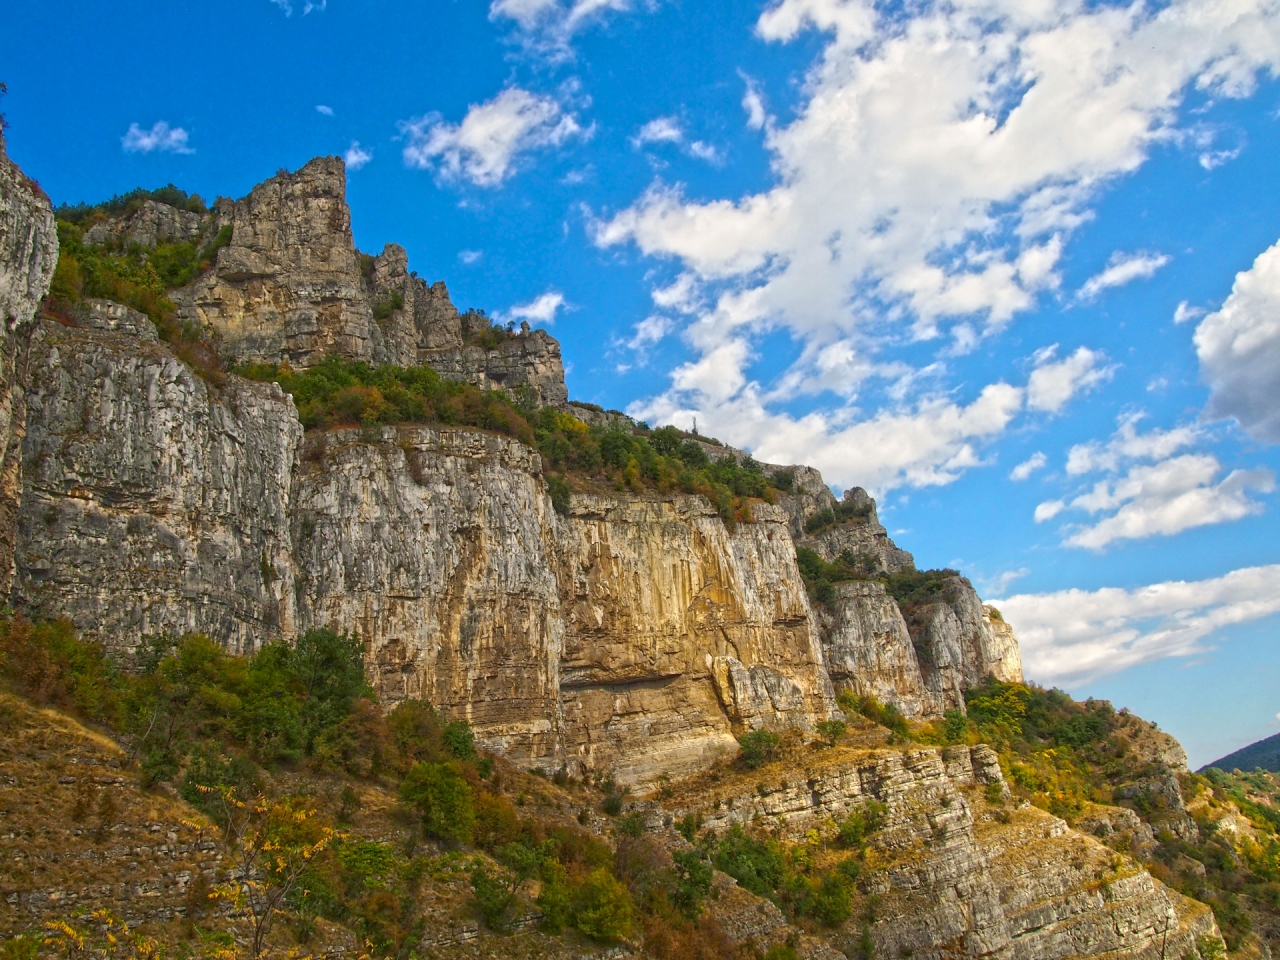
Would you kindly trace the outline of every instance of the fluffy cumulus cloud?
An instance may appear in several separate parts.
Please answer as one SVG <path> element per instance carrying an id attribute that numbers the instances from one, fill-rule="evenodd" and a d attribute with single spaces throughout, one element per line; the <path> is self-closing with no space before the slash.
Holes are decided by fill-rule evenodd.
<path id="1" fill-rule="evenodd" d="M 1057 344 L 1036 353 L 1037 364 L 1029 378 L 1027 390 L 1027 405 L 1030 409 L 1054 414 L 1058 413 L 1073 396 L 1111 378 L 1117 368 L 1113 365 L 1104 365 L 1105 355 L 1082 346 L 1069 356 L 1060 360 L 1056 359 Z"/>
<path id="2" fill-rule="evenodd" d="M 1259 255 L 1250 269 L 1237 274 L 1231 293 L 1218 311 L 1208 315 L 1200 322 L 1194 337 L 1203 376 L 1212 391 L 1207 413 L 1216 418 L 1235 418 L 1245 430 L 1256 439 L 1273 443 L 1280 442 L 1280 242 Z"/>
<path id="3" fill-rule="evenodd" d="M 601 20 L 609 13 L 629 10 L 633 5 L 631 0 L 493 0 L 489 10 L 490 20 L 511 23 L 516 29 L 517 38 L 527 49 L 553 60 L 565 60 L 572 55 L 570 44 L 574 36 L 583 29 Z"/>
<path id="4" fill-rule="evenodd" d="M 502 319 L 511 320 L 522 320 L 549 325 L 553 323 L 558 312 L 566 306 L 565 297 L 558 291 L 549 291 L 542 294 L 530 302 L 512 307 L 501 315 Z"/>
<path id="5" fill-rule="evenodd" d="M 1165 582 L 1132 589 L 1108 588 L 1092 591 L 1074 589 L 1044 594 L 1022 594 L 994 601 L 1019 637 L 1027 678 L 1043 684 L 1079 684 L 1157 659 L 1188 656 L 1205 650 L 1204 641 L 1222 627 L 1254 620 L 1280 612 L 1280 564 L 1236 570 L 1220 577 L 1193 582 Z"/>
<path id="6" fill-rule="evenodd" d="M 1046 454 L 1038 451 L 1029 458 L 1015 466 L 1009 475 L 1012 480 L 1019 482 L 1029 479 L 1031 475 L 1045 466 L 1047 462 Z"/>
<path id="7" fill-rule="evenodd" d="M 1077 0 L 924 2 L 901 9 L 860 0 L 777 0 L 757 22 L 765 41 L 790 42 L 811 28 L 825 33 L 825 48 L 809 73 L 795 118 L 783 124 L 768 116 L 763 93 L 749 79 L 743 104 L 749 126 L 761 130 L 773 160 L 774 183 L 762 192 L 721 199 L 693 199 L 679 184 L 657 183 L 631 205 L 595 224 L 595 239 L 602 246 L 627 244 L 672 263 L 692 290 L 680 325 L 698 358 L 675 372 L 668 392 L 641 405 L 651 411 L 697 412 L 700 425 L 718 421 L 725 437 L 745 444 L 760 430 L 742 417 L 762 415 L 773 425 L 788 423 L 770 411 L 796 394 L 778 393 L 778 386 L 844 383 L 839 405 L 805 420 L 801 434 L 852 468 L 860 456 L 834 451 L 880 421 L 850 424 L 858 379 L 899 378 L 876 355 L 888 339 L 950 337 L 957 353 L 972 348 L 1060 284 L 1059 261 L 1075 227 L 1087 220 L 1100 187 L 1142 165 L 1152 147 L 1177 132 L 1182 98 L 1194 86 L 1224 97 L 1247 95 L 1259 71 L 1280 67 L 1280 12 L 1261 0 L 1175 0 L 1162 4 L 1081 4 Z M 774 384 L 761 384 L 750 375 L 760 337 L 782 330 L 800 342 L 799 360 Z M 876 468 L 877 477 L 954 477 L 966 458 L 944 442 L 930 467 Z M 1109 284 L 1158 268 L 1159 254 L 1112 263 Z M 919 410 L 923 433 L 949 401 L 929 400 Z M 840 485 L 868 480 L 853 469 L 830 477 Z M 1036 402 L 1054 403 L 1046 372 Z"/>
<path id="8" fill-rule="evenodd" d="M 189 146 L 189 133 L 181 127 L 171 127 L 166 121 L 158 121 L 148 130 L 144 130 L 136 123 L 132 123 L 122 139 L 122 147 L 125 152 L 136 153 L 168 152 L 180 154 L 190 154 L 195 151 Z"/>
<path id="9" fill-rule="evenodd" d="M 1140 279 L 1148 279 L 1169 262 L 1170 258 L 1166 255 L 1143 252 L 1128 254 L 1118 252 L 1112 255 L 1106 268 L 1086 281 L 1079 291 L 1080 298 L 1087 300 L 1094 299 L 1105 290 L 1124 285 Z"/>
<path id="10" fill-rule="evenodd" d="M 352 170 L 359 170 L 370 162 L 374 158 L 371 152 L 361 147 L 359 141 L 353 141 L 348 149 L 344 152 L 343 157 L 348 168 Z"/>
<path id="11" fill-rule="evenodd" d="M 1179 452 L 1199 440 L 1199 432 L 1191 426 L 1143 433 L 1138 431 L 1139 415 L 1127 415 L 1110 441 L 1077 445 L 1068 452 L 1067 475 L 1077 477 L 1099 473 L 1106 474 L 1069 500 L 1054 500 L 1040 504 L 1035 511 L 1036 522 L 1048 521 L 1070 509 L 1087 515 L 1087 522 L 1070 524 L 1064 528 L 1066 545 L 1099 550 L 1117 541 L 1171 535 L 1195 527 L 1237 520 L 1261 511 L 1264 506 L 1251 495 L 1274 490 L 1274 474 L 1266 470 L 1236 470 L 1222 477 L 1223 469 L 1217 458 L 1207 453 Z"/>
<path id="12" fill-rule="evenodd" d="M 406 140 L 403 156 L 406 164 L 413 168 L 435 170 L 446 181 L 466 180 L 480 187 L 496 187 L 513 174 L 520 156 L 538 150 L 561 146 L 570 140 L 588 135 L 574 114 L 566 111 L 554 97 L 536 95 L 518 87 L 509 87 L 488 102 L 472 105 L 460 124 L 449 124 L 436 113 L 401 123 L 400 128 Z"/>

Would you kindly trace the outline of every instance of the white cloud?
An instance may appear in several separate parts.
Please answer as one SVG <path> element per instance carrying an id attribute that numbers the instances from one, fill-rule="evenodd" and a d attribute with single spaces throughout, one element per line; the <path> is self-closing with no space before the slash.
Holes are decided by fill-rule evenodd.
<path id="1" fill-rule="evenodd" d="M 513 320 L 525 320 L 549 325 L 553 324 L 558 311 L 567 306 L 563 294 L 555 291 L 549 291 L 539 296 L 529 303 L 515 306 L 505 312 L 504 317 Z"/>
<path id="2" fill-rule="evenodd" d="M 483 255 L 483 251 L 479 250 L 464 249 L 458 252 L 458 260 L 465 265 L 472 265 L 479 261 Z"/>
<path id="3" fill-rule="evenodd" d="M 1141 539 L 1157 535 L 1169 536 L 1194 527 L 1237 520 L 1262 511 L 1263 505 L 1249 498 L 1249 491 L 1268 493 L 1274 489 L 1274 475 L 1268 470 L 1234 471 L 1217 484 L 1213 482 L 1222 469 L 1216 457 L 1203 454 L 1186 454 L 1151 465 L 1134 465 L 1122 479 L 1099 481 L 1089 492 L 1075 498 L 1070 506 L 1093 513 L 1111 512 L 1108 516 L 1093 525 L 1076 530 L 1064 541 L 1067 545 L 1099 550 L 1118 540 Z"/>
<path id="4" fill-rule="evenodd" d="M 315 108 L 317 112 L 325 116 L 334 116 L 334 110 L 330 107 L 326 105 L 317 105 Z"/>
<path id="5" fill-rule="evenodd" d="M 303 11 L 304 15 L 317 11 L 323 12 L 326 8 L 327 0 L 305 0 L 303 7 Z M 293 11 L 293 5 L 291 0 L 271 0 L 271 2 L 281 8 L 286 16 L 291 16 Z"/>
<path id="6" fill-rule="evenodd" d="M 750 130 L 763 130 L 770 121 L 763 98 L 754 81 L 749 77 L 742 75 L 746 85 L 742 102 L 742 106 L 747 115 L 747 125 Z"/>
<path id="7" fill-rule="evenodd" d="M 1272 443 L 1280 442 L 1280 242 L 1259 254 L 1250 269 L 1237 273 L 1231 293 L 1220 309 L 1203 318 L 1194 335 L 1203 377 L 1212 390 L 1207 413 L 1214 418 L 1234 418 L 1253 438 Z"/>
<path id="8" fill-rule="evenodd" d="M 672 330 L 673 323 L 669 318 L 656 314 L 648 317 L 634 325 L 634 335 L 625 345 L 631 349 L 637 351 L 660 341 Z"/>
<path id="9" fill-rule="evenodd" d="M 824 49 L 807 76 L 793 121 L 768 121 L 760 91 L 749 82 L 744 107 L 772 155 L 773 184 L 760 192 L 703 201 L 690 199 L 679 184 L 657 183 L 627 208 L 593 225 L 599 245 L 634 244 L 644 255 L 670 259 L 696 289 L 688 299 L 700 305 L 683 333 L 698 358 L 674 372 L 667 392 L 639 406 L 717 423 L 722 437 L 744 446 L 765 438 L 748 416 L 798 430 L 850 472 L 829 477 L 839 485 L 857 482 L 855 457 L 834 452 L 852 419 L 869 416 L 852 405 L 856 382 L 835 392 L 841 403 L 807 418 L 782 418 L 773 405 L 792 399 L 780 386 L 830 382 L 821 364 L 843 351 L 842 369 L 875 371 L 887 343 L 952 334 L 957 349 L 969 348 L 1035 304 L 1039 294 L 1060 284 L 1059 263 L 1073 230 L 1088 220 L 1100 189 L 1143 165 L 1151 149 L 1177 130 L 1183 98 L 1193 86 L 1220 97 L 1251 93 L 1257 71 L 1280 69 L 1280 12 L 1262 0 L 1175 0 L 1160 4 L 1081 4 L 1076 0 L 923 2 L 902 7 L 861 0 L 776 0 L 759 19 L 756 30 L 767 41 L 791 42 L 808 28 L 825 32 Z M 783 334 L 795 338 L 800 358 L 773 383 L 759 384 L 748 375 L 762 337 Z M 1112 264 L 1108 283 L 1158 268 L 1159 255 Z M 931 473 L 909 457 L 913 466 L 872 471 L 886 483 Z M 952 448 L 937 447 L 936 476 L 957 476 Z"/>
<path id="10" fill-rule="evenodd" d="M 1042 452 L 1036 452 L 1030 458 L 1015 466 L 1009 475 L 1010 479 L 1019 482 L 1027 480 L 1033 473 L 1043 468 L 1047 462 L 1046 455 Z"/>
<path id="11" fill-rule="evenodd" d="M 1238 569 L 1220 577 L 1198 581 L 1170 581 L 1132 589 L 1109 588 L 1093 591 L 1074 589 L 1051 593 L 1018 595 L 994 602 L 1018 635 L 1028 678 L 1041 683 L 1083 683 L 1147 662 L 1170 657 L 1184 657 L 1205 651 L 1202 641 L 1225 626 L 1256 620 L 1280 612 L 1280 565 Z"/>
<path id="12" fill-rule="evenodd" d="M 682 146 L 688 154 L 717 166 L 723 161 L 721 154 L 715 147 L 700 140 L 690 142 L 686 141 L 685 133 L 678 120 L 673 117 L 659 117 L 644 124 L 631 139 L 632 146 L 638 149 L 651 144 L 668 144 Z"/>
<path id="13" fill-rule="evenodd" d="M 157 121 L 150 130 L 142 130 L 137 123 L 132 123 L 122 139 L 122 146 L 125 152 L 150 153 L 154 151 L 190 154 L 195 152 L 188 145 L 189 133 L 181 127 L 170 127 L 166 121 Z"/>
<path id="14" fill-rule="evenodd" d="M 1168 263 L 1170 259 L 1167 255 L 1142 252 L 1127 254 L 1116 251 L 1110 259 L 1108 265 L 1103 271 L 1087 280 L 1078 293 L 1080 298 L 1086 300 L 1093 298 L 1106 289 L 1124 285 L 1136 280 L 1150 278 L 1162 267 Z"/>
<path id="15" fill-rule="evenodd" d="M 554 98 L 536 95 L 515 86 L 504 90 L 488 102 L 471 106 L 460 124 L 449 124 L 435 114 L 400 123 L 400 128 L 408 141 L 403 153 L 406 165 L 420 169 L 436 169 L 445 180 L 466 179 L 478 186 L 496 187 L 514 173 L 518 156 L 535 150 L 561 146 L 572 138 L 589 136 L 574 114 L 566 112 Z"/>
<path id="16" fill-rule="evenodd" d="M 608 13 L 627 11 L 632 7 L 631 0 L 491 0 L 489 16 L 492 21 L 509 20 L 514 22 L 520 42 L 528 49 L 554 61 L 566 60 L 572 56 L 570 44 L 574 35 L 591 24 L 598 22 Z"/>
<path id="17" fill-rule="evenodd" d="M 683 141 L 684 133 L 678 121 L 672 117 L 660 117 L 652 120 L 643 125 L 631 139 L 633 146 L 639 148 L 647 144 L 656 143 L 679 143 Z"/>
<path id="18" fill-rule="evenodd" d="M 1191 306 L 1188 301 L 1184 300 L 1179 302 L 1174 314 L 1174 320 L 1175 324 L 1180 324 L 1203 316 L 1206 312 L 1203 308 Z"/>
<path id="19" fill-rule="evenodd" d="M 1191 446 L 1200 438 L 1201 432 L 1195 427 L 1186 426 L 1164 431 L 1157 429 L 1144 434 L 1138 433 L 1137 426 L 1145 417 L 1145 413 L 1137 412 L 1122 415 L 1116 433 L 1104 444 L 1094 441 L 1073 446 L 1069 451 L 1066 469 L 1068 475 L 1075 476 L 1098 471 L 1116 472 L 1123 463 L 1136 460 L 1163 460 L 1185 447 Z"/>
<path id="20" fill-rule="evenodd" d="M 1057 348 L 1056 344 L 1035 354 L 1035 367 L 1028 381 L 1027 405 L 1030 409 L 1056 414 L 1074 396 L 1112 378 L 1117 366 L 1100 366 L 1106 355 L 1081 346 L 1071 355 L 1061 360 L 1054 360 Z"/>
<path id="21" fill-rule="evenodd" d="M 1219 481 L 1222 466 L 1215 456 L 1201 453 L 1178 453 L 1201 438 L 1201 432 L 1192 426 L 1138 433 L 1137 426 L 1144 415 L 1133 412 L 1121 418 L 1117 431 L 1106 443 L 1093 442 L 1074 446 L 1068 452 L 1066 471 L 1070 477 L 1099 472 L 1110 474 L 1067 502 L 1059 500 L 1036 508 L 1036 522 L 1050 519 L 1069 508 L 1100 518 L 1095 522 L 1067 527 L 1066 545 L 1098 550 L 1120 540 L 1172 535 L 1194 527 L 1233 521 L 1262 511 L 1263 505 L 1250 497 L 1252 492 L 1269 493 L 1274 489 L 1274 475 L 1268 470 L 1235 470 Z"/>
<path id="22" fill-rule="evenodd" d="M 1047 501 L 1036 506 L 1034 513 L 1034 520 L 1038 523 L 1044 522 L 1056 516 L 1066 508 L 1065 502 L 1061 500 Z"/>
<path id="23" fill-rule="evenodd" d="M 359 141 L 353 141 L 351 145 L 344 154 L 343 158 L 348 168 L 352 170 L 359 170 L 370 162 L 374 158 L 371 152 L 361 148 Z"/>

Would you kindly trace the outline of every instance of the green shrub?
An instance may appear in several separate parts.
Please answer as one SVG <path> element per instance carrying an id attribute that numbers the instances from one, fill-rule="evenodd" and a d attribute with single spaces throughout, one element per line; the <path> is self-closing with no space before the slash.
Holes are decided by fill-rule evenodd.
<path id="1" fill-rule="evenodd" d="M 624 939 L 630 935 L 634 924 L 634 907 L 626 887 L 604 868 L 599 868 L 588 874 L 573 892 L 571 911 L 573 925 L 582 933 L 599 942 L 610 943 Z"/>
<path id="2" fill-rule="evenodd" d="M 675 880 L 670 899 L 672 903 L 688 917 L 692 919 L 700 913 L 703 902 L 710 892 L 714 875 L 712 865 L 702 850 L 694 850 L 677 851 L 672 854 Z"/>
<path id="3" fill-rule="evenodd" d="M 763 897 L 770 896 L 784 878 L 784 859 L 782 851 L 776 841 L 757 839 L 751 836 L 739 825 L 734 824 L 716 844 L 713 859 L 715 867 L 734 878 L 744 889 Z"/>
<path id="4" fill-rule="evenodd" d="M 419 814 L 425 836 L 461 844 L 471 843 L 475 821 L 474 799 L 470 787 L 454 764 L 421 762 L 410 768 L 400 787 L 400 799 Z"/>
<path id="5" fill-rule="evenodd" d="M 456 759 L 466 761 L 474 760 L 477 755 L 474 743 L 474 734 L 469 724 L 464 720 L 456 720 L 446 724 L 443 731 L 443 741 L 448 750 Z"/>
<path id="6" fill-rule="evenodd" d="M 740 749 L 740 759 L 748 769 L 756 769 L 778 757 L 782 741 L 778 735 L 770 731 L 758 730 L 749 732 L 738 738 Z"/>
<path id="7" fill-rule="evenodd" d="M 827 742 L 830 747 L 834 747 L 847 730 L 847 722 L 837 719 L 820 721 L 817 725 L 817 731 L 821 738 Z"/>
<path id="8" fill-rule="evenodd" d="M 867 839 L 882 828 L 888 811 L 885 805 L 877 801 L 868 801 L 839 823 L 839 831 L 842 843 L 847 847 L 861 850 L 866 844 Z"/>

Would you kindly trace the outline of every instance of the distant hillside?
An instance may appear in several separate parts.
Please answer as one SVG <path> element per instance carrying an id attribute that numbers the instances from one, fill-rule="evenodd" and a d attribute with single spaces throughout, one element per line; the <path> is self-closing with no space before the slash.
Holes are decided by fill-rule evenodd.
<path id="1" fill-rule="evenodd" d="M 1280 772 L 1280 733 L 1247 746 L 1201 768 L 1202 771 L 1212 767 L 1228 772 L 1236 769 L 1251 771 L 1259 767 L 1272 772 Z"/>

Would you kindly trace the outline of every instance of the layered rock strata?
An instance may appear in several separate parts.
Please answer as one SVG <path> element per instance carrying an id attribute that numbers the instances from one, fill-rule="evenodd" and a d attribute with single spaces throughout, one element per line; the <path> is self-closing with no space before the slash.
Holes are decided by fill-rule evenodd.
<path id="1" fill-rule="evenodd" d="M 1114 957 L 1182 956 L 1194 950 L 1199 936 L 1219 940 L 1210 909 L 1164 887 L 1133 861 L 1068 828 L 1064 821 L 1029 806 L 1011 810 L 1009 800 L 987 801 L 1007 794 L 995 752 L 983 746 L 901 751 L 840 749 L 817 756 L 802 772 L 761 770 L 748 784 L 736 779 L 719 783 L 694 781 L 686 801 L 649 815 L 652 830 L 691 814 L 715 832 L 737 823 L 797 841 L 811 831 L 830 836 L 838 820 L 874 801 L 884 809 L 884 828 L 873 837 L 856 917 L 830 939 L 845 953 L 853 956 L 861 947 L 868 909 L 873 918 L 866 930 L 877 957 L 926 959 L 991 956 L 1044 960 L 1101 954 Z"/>
<path id="2" fill-rule="evenodd" d="M 25 423 L 24 370 L 27 347 L 36 308 L 47 291 L 56 266 L 58 251 L 57 233 L 51 205 L 44 192 L 7 158 L 2 128 L 0 132 L 0 322 L 0 445 L 0 595 L 7 593 L 12 577 L 17 512 L 21 493 L 21 446 Z"/>
<path id="3" fill-rule="evenodd" d="M 467 381 L 486 389 L 530 390 L 538 402 L 560 404 L 567 400 L 559 344 L 542 331 L 525 331 L 505 338 L 490 350 L 465 340 L 463 322 L 442 282 L 429 285 L 409 270 L 405 249 L 389 243 L 378 257 L 362 256 L 355 247 L 346 197 L 345 164 L 337 157 L 316 158 L 295 173 L 283 172 L 254 188 L 246 198 L 220 207 L 215 226 L 231 226 L 231 243 L 219 250 L 213 269 L 186 288 L 172 293 L 181 319 L 207 328 L 233 361 L 285 363 L 304 369 L 329 356 L 406 366 L 427 364 L 445 376 Z M 128 237 L 144 246 L 179 231 L 189 215 L 171 208 L 170 222 L 150 214 L 154 202 L 124 220 L 99 225 L 95 238 Z"/>
<path id="4" fill-rule="evenodd" d="M 550 769 L 614 770 L 621 779 L 650 780 L 665 772 L 687 772 L 735 746 L 733 732 L 762 726 L 806 728 L 834 712 L 833 696 L 783 514 L 767 505 L 731 533 L 702 498 L 576 497 L 569 517 L 554 513 L 536 452 L 512 440 L 476 431 L 422 427 L 303 435 L 292 402 L 274 386 L 229 377 L 221 388 L 205 383 L 158 342 L 118 332 L 129 316 L 103 307 L 90 313 L 109 329 L 42 324 L 32 350 L 26 469 L 15 602 L 39 617 L 67 616 L 82 631 L 128 652 L 149 635 L 204 631 L 239 652 L 320 625 L 355 631 L 364 641 L 382 699 L 422 698 L 471 721 L 483 743 L 518 760 Z"/>
<path id="5" fill-rule="evenodd" d="M 149 333 L 145 339 L 109 330 L 70 328 L 43 320 L 32 342 L 27 392 L 28 428 L 24 449 L 24 491 L 20 513 L 14 601 L 39 617 L 67 617 L 84 633 L 110 639 L 113 646 L 132 649 L 147 635 L 205 632 L 239 652 L 296 632 L 289 518 L 294 458 L 302 433 L 291 399 L 276 386 L 236 380 L 225 391 L 212 388 Z M 134 315 L 129 322 L 150 325 L 144 316 Z"/>

